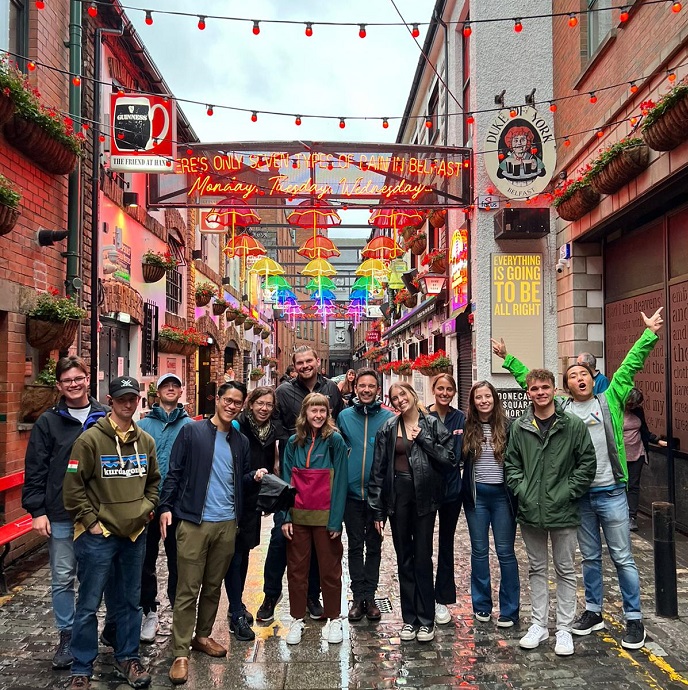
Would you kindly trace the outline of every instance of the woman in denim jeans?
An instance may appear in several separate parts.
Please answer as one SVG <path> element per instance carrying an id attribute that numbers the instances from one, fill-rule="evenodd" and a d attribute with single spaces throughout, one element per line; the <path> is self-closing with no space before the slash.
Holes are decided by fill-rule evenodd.
<path id="1" fill-rule="evenodd" d="M 514 499 L 504 483 L 504 459 L 508 438 L 509 425 L 498 393 L 488 381 L 479 381 L 471 388 L 463 441 L 464 470 L 463 479 L 463 492 L 465 511 L 471 542 L 471 593 L 475 618 L 483 623 L 490 620 L 493 605 L 489 561 L 489 530 L 491 525 L 501 573 L 499 593 L 500 611 L 496 626 L 507 628 L 518 622 L 520 587 L 518 567 L 514 549 L 516 527 Z"/>

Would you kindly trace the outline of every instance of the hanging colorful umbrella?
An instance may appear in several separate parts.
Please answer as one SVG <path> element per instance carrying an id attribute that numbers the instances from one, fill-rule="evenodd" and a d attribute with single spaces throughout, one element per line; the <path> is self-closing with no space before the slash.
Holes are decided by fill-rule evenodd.
<path id="1" fill-rule="evenodd" d="M 373 226 L 383 229 L 393 229 L 393 240 L 398 240 L 398 231 L 406 227 L 418 225 L 424 221 L 425 216 L 420 210 L 409 207 L 401 201 L 396 201 L 393 203 L 382 204 L 373 210 L 369 219 L 368 223 Z"/>
<path id="2" fill-rule="evenodd" d="M 385 261 L 389 261 L 403 255 L 405 252 L 401 246 L 396 242 L 395 238 L 383 235 L 378 235 L 367 243 L 361 253 L 363 257 L 377 259 Z"/>
<path id="3" fill-rule="evenodd" d="M 337 273 L 336 269 L 325 259 L 313 259 L 301 271 L 302 275 L 311 277 L 322 276 L 331 276 Z"/>
<path id="4" fill-rule="evenodd" d="M 206 224 L 215 224 L 232 230 L 230 240 L 234 240 L 236 227 L 246 228 L 250 226 L 259 224 L 261 220 L 260 216 L 241 198 L 230 196 L 222 200 L 210 211 L 206 217 Z"/>
<path id="5" fill-rule="evenodd" d="M 268 252 L 260 242 L 250 235 L 243 233 L 238 235 L 228 242 L 223 251 L 230 258 L 237 256 L 247 257 L 248 256 L 263 256 Z"/>
<path id="6" fill-rule="evenodd" d="M 311 293 L 311 298 L 315 300 L 324 300 L 333 301 L 336 299 L 336 295 L 330 290 L 321 289 L 323 290 L 317 290 Z"/>
<path id="7" fill-rule="evenodd" d="M 356 276 L 369 276 L 379 278 L 388 274 L 388 268 L 380 259 L 367 259 L 359 265 L 355 272 Z"/>
<path id="8" fill-rule="evenodd" d="M 290 283 L 281 275 L 268 275 L 265 279 L 263 287 L 268 290 L 275 290 L 281 288 L 291 289 L 292 287 Z M 255 263 L 251 271 L 256 273 L 255 269 Z"/>
<path id="9" fill-rule="evenodd" d="M 351 290 L 360 289 L 360 288 L 368 290 L 370 292 L 377 292 L 382 289 L 382 283 L 373 275 L 360 275 L 351 286 Z"/>
<path id="10" fill-rule="evenodd" d="M 332 205 L 325 201 L 315 200 L 316 201 L 306 200 L 301 202 L 291 211 L 287 217 L 287 221 L 292 225 L 296 225 L 303 228 L 313 228 L 315 237 L 317 228 L 327 228 L 339 225 L 341 224 L 341 219 L 336 210 Z"/>
<path id="11" fill-rule="evenodd" d="M 336 290 L 337 286 L 332 279 L 326 276 L 320 276 L 313 279 L 308 282 L 304 289 L 307 291 L 310 291 L 320 289 Z"/>
<path id="12" fill-rule="evenodd" d="M 277 262 L 269 257 L 262 257 L 257 260 L 250 269 L 252 273 L 256 273 L 265 276 L 265 277 L 282 275 L 287 271 Z"/>
<path id="13" fill-rule="evenodd" d="M 339 256 L 340 252 L 332 240 L 323 235 L 317 234 L 308 239 L 297 251 L 297 253 L 310 259 L 319 258 L 328 259 L 332 257 Z"/>

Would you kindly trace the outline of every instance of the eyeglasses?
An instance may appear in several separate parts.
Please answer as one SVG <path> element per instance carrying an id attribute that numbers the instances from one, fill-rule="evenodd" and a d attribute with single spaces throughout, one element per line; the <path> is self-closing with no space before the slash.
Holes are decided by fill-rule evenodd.
<path id="1" fill-rule="evenodd" d="M 219 402 L 225 407 L 239 408 L 243 407 L 244 402 L 235 400 L 231 398 L 219 398 Z"/>
<path id="2" fill-rule="evenodd" d="M 259 408 L 267 409 L 269 410 L 274 408 L 275 407 L 273 403 L 261 402 L 257 402 L 253 403 L 253 405 Z"/>
<path id="3" fill-rule="evenodd" d="M 78 377 L 62 379 L 58 382 L 61 384 L 67 386 L 74 384 L 79 385 L 83 384 L 87 378 L 87 376 L 78 376 Z"/>

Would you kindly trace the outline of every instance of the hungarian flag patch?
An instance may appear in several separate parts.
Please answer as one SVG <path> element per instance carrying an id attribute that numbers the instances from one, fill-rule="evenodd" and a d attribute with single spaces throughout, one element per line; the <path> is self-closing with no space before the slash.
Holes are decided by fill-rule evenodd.
<path id="1" fill-rule="evenodd" d="M 70 459 L 68 462 L 67 472 L 76 473 L 78 469 L 78 464 L 79 464 L 77 459 Z"/>

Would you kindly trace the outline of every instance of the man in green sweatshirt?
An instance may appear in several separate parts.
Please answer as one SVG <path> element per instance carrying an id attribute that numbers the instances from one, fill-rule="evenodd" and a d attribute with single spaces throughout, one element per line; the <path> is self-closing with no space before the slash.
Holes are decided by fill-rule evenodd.
<path id="1" fill-rule="evenodd" d="M 140 399 L 140 385 L 134 378 L 123 376 L 110 381 L 108 403 L 113 410 L 78 438 L 72 449 L 63 486 L 64 503 L 75 524 L 75 553 L 77 561 L 79 586 L 72 637 L 73 662 L 70 689 L 88 689 L 95 659 L 98 653 L 97 621 L 96 614 L 108 580 L 113 574 L 117 584 L 117 610 L 113 612 L 116 631 L 115 650 L 115 672 L 133 687 L 146 687 L 152 680 L 140 662 L 138 649 L 142 615 L 139 605 L 142 566 L 146 542 L 146 526 L 153 516 L 158 500 L 159 473 L 153 439 L 132 421 Z"/>

